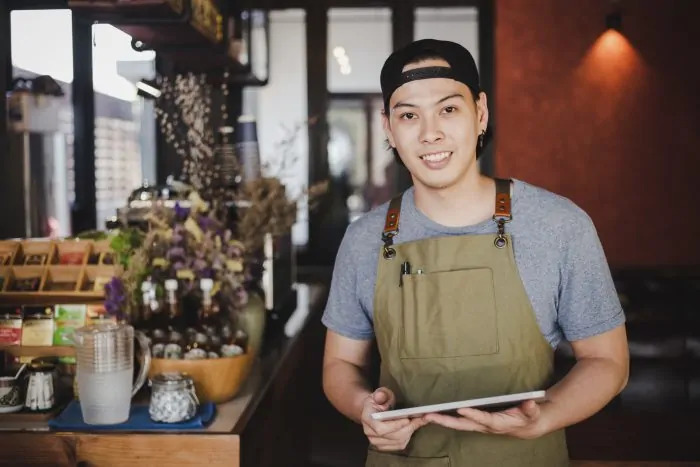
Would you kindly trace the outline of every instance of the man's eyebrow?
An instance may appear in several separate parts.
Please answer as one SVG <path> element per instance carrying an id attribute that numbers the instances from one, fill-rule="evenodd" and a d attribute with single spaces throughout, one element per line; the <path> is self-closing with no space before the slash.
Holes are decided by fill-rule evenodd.
<path id="1" fill-rule="evenodd" d="M 418 106 L 417 105 L 405 102 L 397 102 L 392 108 L 392 110 L 402 107 L 414 108 L 418 108 Z M 448 100 L 456 97 L 460 97 L 464 99 L 464 98 L 463 94 L 459 93 L 455 93 L 447 96 L 440 99 L 436 102 L 436 105 L 444 102 Z"/>
<path id="2" fill-rule="evenodd" d="M 417 108 L 418 106 L 416 105 L 404 102 L 397 102 L 392 108 L 392 110 L 402 107 Z"/>
<path id="3" fill-rule="evenodd" d="M 464 99 L 464 96 L 460 93 L 455 93 L 442 98 L 435 103 L 438 104 L 439 104 L 448 100 L 455 97 L 460 97 Z"/>

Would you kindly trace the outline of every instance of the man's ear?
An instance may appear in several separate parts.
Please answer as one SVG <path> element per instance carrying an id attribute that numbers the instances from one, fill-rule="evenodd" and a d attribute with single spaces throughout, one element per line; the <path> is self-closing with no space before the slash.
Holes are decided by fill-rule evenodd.
<path id="1" fill-rule="evenodd" d="M 382 125 L 386 136 L 389 143 L 392 148 L 396 148 L 396 146 L 390 126 L 389 119 L 384 109 L 381 110 L 382 120 Z"/>
<path id="2" fill-rule="evenodd" d="M 479 127 L 480 131 L 486 129 L 488 124 L 489 114 L 486 94 L 483 92 L 479 92 L 479 98 L 476 102 L 477 120 L 479 123 Z"/>

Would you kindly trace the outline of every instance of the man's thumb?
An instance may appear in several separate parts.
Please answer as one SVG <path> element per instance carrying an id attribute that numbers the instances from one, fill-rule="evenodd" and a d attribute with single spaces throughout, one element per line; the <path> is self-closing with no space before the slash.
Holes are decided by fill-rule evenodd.
<path id="1" fill-rule="evenodd" d="M 391 394 L 386 390 L 382 388 L 376 390 L 373 394 L 373 399 L 376 404 L 380 405 L 384 405 L 391 402 L 390 400 L 391 398 Z"/>

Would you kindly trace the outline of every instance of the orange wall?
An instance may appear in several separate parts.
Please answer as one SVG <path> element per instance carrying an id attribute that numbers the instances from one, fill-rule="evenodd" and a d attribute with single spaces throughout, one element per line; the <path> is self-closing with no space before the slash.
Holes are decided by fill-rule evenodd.
<path id="1" fill-rule="evenodd" d="M 605 32 L 605 17 L 613 3 L 607 0 L 564 1 L 560 0 L 496 0 L 495 65 L 495 168 L 498 175 L 519 178 L 567 196 L 589 213 L 596 225 L 611 266 L 699 265 L 700 261 L 700 129 L 700 0 L 639 0 L 619 2 L 623 10 L 622 33 Z"/>

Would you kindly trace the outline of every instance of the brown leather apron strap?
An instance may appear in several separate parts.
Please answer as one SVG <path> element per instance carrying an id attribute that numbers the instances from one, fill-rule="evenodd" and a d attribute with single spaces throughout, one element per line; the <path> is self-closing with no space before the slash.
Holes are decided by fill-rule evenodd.
<path id="1" fill-rule="evenodd" d="M 495 246 L 500 249 L 505 247 L 507 243 L 505 235 L 505 223 L 512 221 L 511 200 L 511 179 L 495 179 L 496 187 L 496 198 L 493 219 L 497 224 L 498 228 L 498 233 L 494 243 Z"/>
<path id="2" fill-rule="evenodd" d="M 395 250 L 391 247 L 393 244 L 393 239 L 399 232 L 399 223 L 402 197 L 403 192 L 392 199 L 390 202 L 386 216 L 384 229 L 382 233 L 382 241 L 384 242 L 383 255 L 385 259 L 392 259 L 395 255 Z"/>

